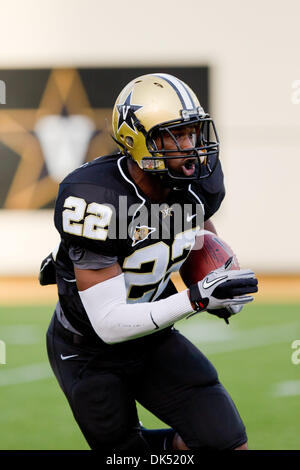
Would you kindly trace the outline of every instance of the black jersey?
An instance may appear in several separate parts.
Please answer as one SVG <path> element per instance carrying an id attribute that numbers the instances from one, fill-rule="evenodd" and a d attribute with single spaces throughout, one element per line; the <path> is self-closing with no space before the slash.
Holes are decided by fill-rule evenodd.
<path id="1" fill-rule="evenodd" d="M 206 180 L 194 181 L 185 189 L 173 189 L 166 200 L 161 204 L 151 202 L 136 185 L 130 176 L 127 168 L 126 157 L 120 153 L 99 158 L 82 166 L 66 177 L 60 185 L 55 208 L 55 225 L 61 236 L 61 242 L 55 258 L 56 268 L 56 278 L 60 303 L 64 313 L 71 325 L 83 334 L 95 335 L 79 297 L 74 276 L 74 266 L 70 256 L 70 248 L 80 247 L 108 259 L 117 260 L 124 273 L 128 303 L 139 302 L 149 302 L 166 297 L 172 293 L 170 279 L 172 272 L 177 271 L 185 260 L 193 246 L 202 222 L 212 216 L 220 206 L 225 193 L 220 162 L 212 175 Z"/>

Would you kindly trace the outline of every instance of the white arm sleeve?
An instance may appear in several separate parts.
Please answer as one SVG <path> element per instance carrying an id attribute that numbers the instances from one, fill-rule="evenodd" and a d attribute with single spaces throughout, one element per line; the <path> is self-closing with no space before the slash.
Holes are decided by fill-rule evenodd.
<path id="1" fill-rule="evenodd" d="M 183 318 L 193 311 L 187 292 L 187 290 L 173 295 L 165 299 L 146 303 L 126 304 L 126 289 L 125 284 L 124 273 L 117 276 L 93 286 L 83 291 L 79 291 L 80 298 L 92 325 L 95 331 L 103 341 L 110 344 L 124 341 L 151 334 L 158 330 L 166 327 Z"/>

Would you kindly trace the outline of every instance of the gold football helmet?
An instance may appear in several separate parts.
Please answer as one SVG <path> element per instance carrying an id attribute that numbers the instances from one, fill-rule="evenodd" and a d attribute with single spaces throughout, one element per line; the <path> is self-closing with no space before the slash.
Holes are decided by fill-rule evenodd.
<path id="1" fill-rule="evenodd" d="M 131 157 L 145 171 L 160 174 L 166 174 L 173 179 L 179 180 L 207 178 L 214 170 L 218 162 L 219 148 L 219 142 L 214 123 L 208 114 L 204 112 L 195 94 L 187 84 L 171 75 L 162 73 L 155 73 L 141 76 L 128 83 L 118 96 L 114 106 L 112 120 L 114 139 L 124 154 Z M 168 159 L 186 158 L 186 169 L 193 164 L 195 170 L 191 176 L 173 174 L 168 165 Z M 191 140 L 192 146 L 188 148 L 181 148 L 178 136 L 187 128 L 191 131 L 193 136 Z M 166 137 L 174 143 L 171 149 L 165 145 Z"/>

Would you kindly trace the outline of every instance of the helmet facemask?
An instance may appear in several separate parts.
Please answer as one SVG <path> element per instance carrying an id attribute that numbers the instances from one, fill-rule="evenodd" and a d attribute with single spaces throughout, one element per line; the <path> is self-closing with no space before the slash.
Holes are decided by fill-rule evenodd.
<path id="1" fill-rule="evenodd" d="M 146 136 L 146 145 L 150 155 L 141 159 L 141 164 L 144 171 L 164 175 L 166 175 L 173 180 L 184 181 L 197 180 L 209 177 L 214 170 L 218 162 L 219 148 L 219 141 L 213 121 L 208 115 L 202 118 L 193 118 L 186 121 L 170 121 L 157 125 L 150 129 Z M 186 158 L 184 165 L 188 171 L 176 172 L 169 166 L 167 161 Z M 182 137 L 187 129 L 191 144 L 190 148 L 186 146 L 181 147 Z M 166 145 L 166 141 L 173 144 L 171 149 Z M 195 168 L 191 175 L 188 174 Z"/>

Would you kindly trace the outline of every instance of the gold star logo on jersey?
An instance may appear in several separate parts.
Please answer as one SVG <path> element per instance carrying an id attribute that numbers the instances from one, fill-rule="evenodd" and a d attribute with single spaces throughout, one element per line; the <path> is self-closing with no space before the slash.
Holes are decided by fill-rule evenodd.
<path id="1" fill-rule="evenodd" d="M 163 219 L 167 217 L 167 216 L 171 216 L 174 211 L 173 208 L 170 207 L 166 204 L 160 211 L 162 214 Z"/>
<path id="2" fill-rule="evenodd" d="M 133 233 L 132 239 L 133 241 L 132 246 L 134 246 L 139 243 L 143 241 L 149 237 L 156 229 L 155 227 L 141 226 L 136 226 Z"/>

